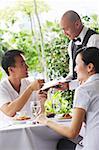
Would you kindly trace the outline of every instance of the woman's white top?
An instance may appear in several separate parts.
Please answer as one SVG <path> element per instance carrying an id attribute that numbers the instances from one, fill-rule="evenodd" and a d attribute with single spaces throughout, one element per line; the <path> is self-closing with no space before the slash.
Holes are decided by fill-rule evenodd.
<path id="1" fill-rule="evenodd" d="M 85 131 L 84 144 L 83 142 L 84 147 L 83 150 L 99 150 L 99 74 L 95 74 L 90 77 L 89 78 L 83 85 L 81 85 L 76 89 L 74 98 L 74 102 L 73 107 L 76 107 L 84 109 L 86 112 L 86 126 Z"/>

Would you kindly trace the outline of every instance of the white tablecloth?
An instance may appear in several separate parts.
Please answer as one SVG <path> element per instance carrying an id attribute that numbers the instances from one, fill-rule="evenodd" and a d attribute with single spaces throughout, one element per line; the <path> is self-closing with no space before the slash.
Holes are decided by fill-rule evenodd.
<path id="1" fill-rule="evenodd" d="M 45 126 L 41 125 L 37 125 L 21 124 L 17 124 L 15 125 L 14 125 L 0 129 L 0 150 L 56 150 L 57 143 L 62 136 L 61 136 L 49 128 Z"/>
<path id="2" fill-rule="evenodd" d="M 19 124 L 11 125 L 7 127 L 0 129 L 0 150 L 56 150 L 57 143 L 62 137 L 62 136 L 58 134 L 51 129 L 45 126 L 37 124 L 38 125 L 26 124 L 22 123 L 24 124 Z M 65 122 L 67 126 L 68 124 L 69 126 L 70 121 L 69 122 Z"/>

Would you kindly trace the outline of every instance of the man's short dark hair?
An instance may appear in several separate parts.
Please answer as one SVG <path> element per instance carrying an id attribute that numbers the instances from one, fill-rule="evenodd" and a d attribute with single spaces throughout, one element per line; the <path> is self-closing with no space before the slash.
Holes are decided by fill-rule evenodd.
<path id="1" fill-rule="evenodd" d="M 4 69 L 7 74 L 8 75 L 9 75 L 8 68 L 8 67 L 12 67 L 10 66 L 15 67 L 15 58 L 16 56 L 20 56 L 20 54 L 24 54 L 24 52 L 20 50 L 10 50 L 6 52 L 5 53 L 2 58 L 1 63 L 2 68 Z"/>

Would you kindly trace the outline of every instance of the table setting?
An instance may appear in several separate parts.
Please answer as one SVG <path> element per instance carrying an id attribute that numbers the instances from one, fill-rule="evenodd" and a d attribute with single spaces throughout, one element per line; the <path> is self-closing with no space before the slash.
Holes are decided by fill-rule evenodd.
<path id="1" fill-rule="evenodd" d="M 35 115 L 32 116 L 32 117 L 25 120 L 25 118 L 24 116 L 24 120 L 18 119 L 21 118 L 23 119 L 22 112 L 21 114 L 17 113 L 19 114 L 8 123 L 10 124 L 7 124 L 1 128 L 0 129 L 0 149 L 5 150 L 24 150 L 22 149 L 31 150 L 41 150 L 39 149 L 48 150 L 56 150 L 57 148 L 57 144 L 60 138 L 61 140 L 62 136 L 58 134 L 49 128 L 43 125 L 37 123 L 35 119 L 32 118 L 33 117 L 35 118 Z M 6 144 L 4 144 L 5 142 L 6 140 Z"/>

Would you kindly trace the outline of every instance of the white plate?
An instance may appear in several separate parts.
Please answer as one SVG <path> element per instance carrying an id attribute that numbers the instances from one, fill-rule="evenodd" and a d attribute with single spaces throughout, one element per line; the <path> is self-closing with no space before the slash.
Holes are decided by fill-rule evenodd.
<path id="1" fill-rule="evenodd" d="M 72 120 L 70 119 L 64 119 L 58 118 L 54 117 L 56 118 L 49 118 L 52 120 L 59 122 L 70 122 Z"/>
<path id="2" fill-rule="evenodd" d="M 27 120 L 13 120 L 13 124 L 26 124 L 27 122 Z"/>
<path id="3" fill-rule="evenodd" d="M 56 121 L 61 122 L 70 122 L 72 120 L 70 119 L 60 119 L 62 118 L 58 119 L 60 118 L 56 119 Z"/>
<path id="4" fill-rule="evenodd" d="M 19 120 L 14 118 L 12 121 L 13 121 L 13 124 L 26 124 L 31 121 L 31 117 L 30 119 Z"/>

